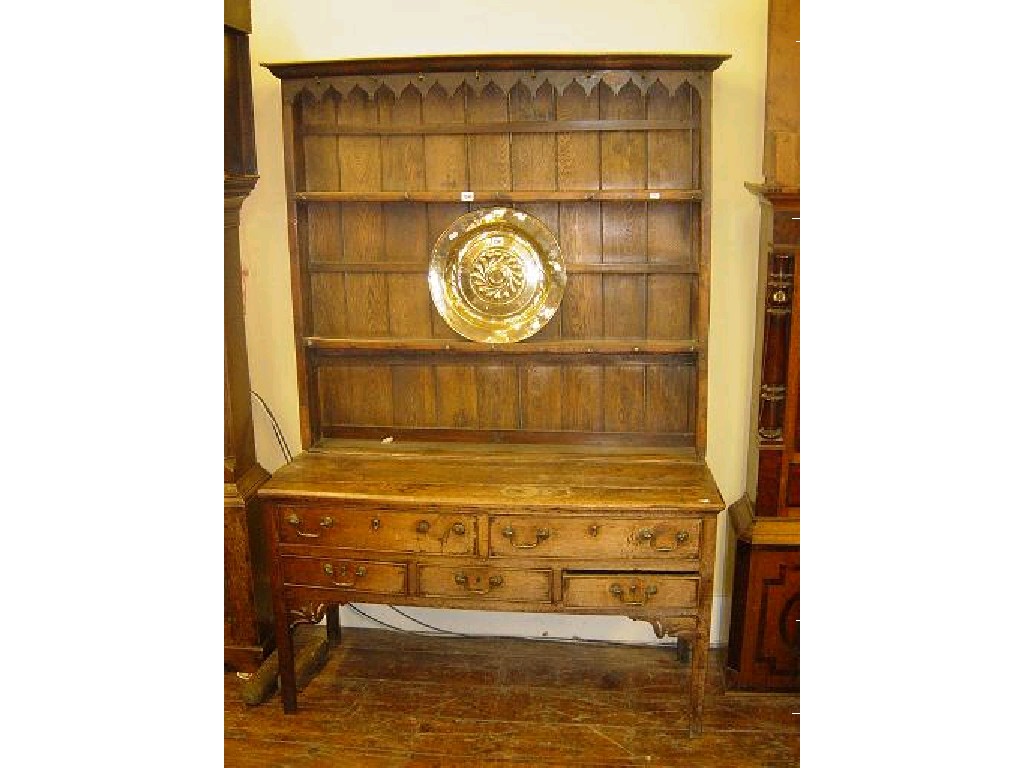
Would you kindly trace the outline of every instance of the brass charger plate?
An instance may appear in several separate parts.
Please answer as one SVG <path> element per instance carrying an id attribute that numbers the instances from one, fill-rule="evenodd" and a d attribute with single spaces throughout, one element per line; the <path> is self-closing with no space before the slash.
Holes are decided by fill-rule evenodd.
<path id="1" fill-rule="evenodd" d="M 434 305 L 445 322 L 461 336 L 474 341 L 492 343 L 516 342 L 534 335 L 549 321 L 559 307 L 565 289 L 566 273 L 557 239 L 540 220 L 524 212 L 508 207 L 492 207 L 469 212 L 459 217 L 442 233 L 433 247 L 428 274 L 429 287 Z"/>

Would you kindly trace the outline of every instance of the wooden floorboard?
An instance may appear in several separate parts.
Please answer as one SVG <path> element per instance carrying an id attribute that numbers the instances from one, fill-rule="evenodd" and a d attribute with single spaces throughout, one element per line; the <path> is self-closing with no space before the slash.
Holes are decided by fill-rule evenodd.
<path id="1" fill-rule="evenodd" d="M 733 693 L 725 691 L 721 652 L 713 651 L 709 671 L 703 735 L 690 740 L 684 692 L 687 672 L 671 647 L 629 648 L 516 640 L 445 639 L 366 629 L 344 629 L 342 644 L 332 651 L 325 667 L 298 696 L 299 712 L 284 716 L 277 694 L 259 707 L 246 706 L 241 697 L 241 681 L 232 673 L 224 675 L 225 765 L 231 768 L 282 766 L 317 768 L 324 766 L 390 767 L 583 766 L 598 768 L 645 766 L 771 768 L 799 765 L 799 698 L 795 695 Z"/>

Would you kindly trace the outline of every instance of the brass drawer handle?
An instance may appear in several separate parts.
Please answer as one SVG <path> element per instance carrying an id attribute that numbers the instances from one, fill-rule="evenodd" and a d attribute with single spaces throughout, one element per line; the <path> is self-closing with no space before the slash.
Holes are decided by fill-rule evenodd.
<path id="1" fill-rule="evenodd" d="M 321 534 L 304 532 L 297 529 L 303 522 L 296 513 L 292 513 L 285 519 L 288 523 L 296 528 L 296 535 L 309 538 L 319 538 Z M 333 518 L 329 516 L 325 516 L 320 522 L 320 526 L 325 529 L 333 526 L 334 522 Z"/>
<path id="2" fill-rule="evenodd" d="M 652 584 L 648 586 L 640 593 L 638 588 L 644 586 L 641 584 L 633 584 L 628 587 L 629 599 L 626 596 L 627 591 L 618 583 L 613 583 L 609 588 L 610 593 L 617 598 L 625 605 L 634 605 L 641 606 L 645 604 L 649 598 L 654 596 L 657 592 L 657 586 Z"/>
<path id="3" fill-rule="evenodd" d="M 329 563 L 325 563 L 323 567 L 325 575 L 329 577 L 332 584 L 337 587 L 348 588 L 355 586 L 355 582 L 366 575 L 366 569 L 362 566 L 357 566 L 355 570 L 353 580 L 348 582 L 342 582 L 334 581 L 334 577 L 335 573 L 333 565 Z M 340 571 L 340 576 L 345 576 L 347 573 L 348 565 L 342 565 Z"/>
<path id="4" fill-rule="evenodd" d="M 640 530 L 638 534 L 641 541 L 649 542 L 656 551 L 665 552 L 674 551 L 681 544 L 685 543 L 689 538 L 689 531 L 680 531 L 676 534 L 674 542 L 671 546 L 656 546 L 657 535 L 652 529 L 646 528 Z"/>
<path id="5" fill-rule="evenodd" d="M 464 535 L 466 532 L 466 528 L 464 524 L 459 522 L 453 525 L 451 529 L 455 534 L 460 535 Z"/>
<path id="6" fill-rule="evenodd" d="M 535 548 L 543 541 L 550 537 L 550 531 L 546 528 L 540 528 L 536 530 L 534 543 L 515 544 L 515 538 L 516 534 L 513 527 L 509 524 L 501 533 L 510 540 L 510 543 L 513 548 L 524 549 Z"/>
<path id="7" fill-rule="evenodd" d="M 417 533 L 424 534 L 428 532 L 430 527 L 430 523 L 426 520 L 421 520 L 416 524 L 416 529 Z"/>
<path id="8" fill-rule="evenodd" d="M 487 594 L 491 588 L 497 588 L 503 586 L 504 582 L 503 576 L 497 574 L 491 575 L 488 579 L 488 583 L 489 587 L 485 589 L 483 588 L 471 587 L 469 577 L 464 573 L 459 572 L 455 574 L 454 579 L 455 583 L 463 587 L 469 592 L 476 594 Z M 474 584 L 482 584 L 480 575 L 474 578 Z"/>

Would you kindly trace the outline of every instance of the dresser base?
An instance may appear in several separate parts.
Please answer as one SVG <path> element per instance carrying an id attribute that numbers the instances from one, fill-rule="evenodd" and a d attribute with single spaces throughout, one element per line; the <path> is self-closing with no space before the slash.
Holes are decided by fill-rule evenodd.
<path id="1" fill-rule="evenodd" d="M 650 622 L 657 637 L 677 636 L 681 657 L 689 660 L 690 735 L 700 734 L 708 653 L 717 516 L 724 506 L 708 469 L 690 454 L 582 449 L 525 450 L 508 446 L 471 449 L 426 445 L 396 449 L 360 447 L 304 454 L 278 472 L 259 492 L 272 544 L 272 577 L 282 698 L 285 713 L 298 709 L 292 630 L 326 619 L 330 645 L 340 641 L 338 608 L 348 602 L 462 609 L 619 616 Z"/>

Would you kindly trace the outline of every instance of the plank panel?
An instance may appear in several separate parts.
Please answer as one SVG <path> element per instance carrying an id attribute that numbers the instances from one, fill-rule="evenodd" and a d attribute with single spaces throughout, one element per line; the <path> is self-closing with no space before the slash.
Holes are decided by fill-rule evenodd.
<path id="1" fill-rule="evenodd" d="M 639 130 L 600 134 L 601 154 L 601 189 L 642 189 L 647 187 L 646 133 Z M 644 99 L 636 85 L 628 83 L 616 94 L 605 84 L 600 84 L 600 118 L 605 119 L 640 119 L 645 117 Z"/>
<path id="2" fill-rule="evenodd" d="M 559 312 L 561 316 L 561 329 L 563 337 L 571 339 L 594 339 L 603 337 L 603 279 L 601 275 L 589 275 L 575 274 L 570 276 Z"/>
<path id="3" fill-rule="evenodd" d="M 596 189 L 600 187 L 600 142 L 598 133 L 560 133 L 557 138 L 557 165 L 559 189 Z M 589 98 L 579 84 L 574 83 L 557 98 L 557 120 L 590 119 L 600 118 L 598 90 L 592 91 Z"/>
<path id="4" fill-rule="evenodd" d="M 677 130 L 655 130 L 648 133 L 648 187 L 652 189 L 687 187 L 693 184 L 691 168 L 691 147 L 689 131 Z M 647 115 L 649 119 L 683 120 L 689 118 L 689 93 L 680 89 L 672 97 L 659 81 L 650 88 L 647 95 Z"/>
<path id="5" fill-rule="evenodd" d="M 302 139 L 303 147 L 305 190 L 314 191 L 327 191 L 339 189 L 338 137 L 334 136 L 307 136 Z M 330 96 L 325 96 L 322 100 L 314 102 L 304 98 L 301 103 L 301 117 L 303 124 L 311 123 L 332 125 L 336 124 L 336 100 Z"/>
<path id="6" fill-rule="evenodd" d="M 663 366 L 653 365 L 646 368 L 645 417 L 645 429 L 656 433 L 687 432 L 687 403 L 692 400 L 695 393 L 689 388 L 684 366 Z"/>
<path id="7" fill-rule="evenodd" d="M 339 190 L 355 192 L 380 191 L 382 178 L 381 157 L 381 140 L 379 136 L 338 136 L 338 163 L 340 174 Z M 338 110 L 339 119 L 352 124 L 374 126 L 378 124 L 377 104 L 375 100 L 370 100 L 363 90 L 357 87 L 344 99 L 340 102 Z"/>
<path id="8" fill-rule="evenodd" d="M 604 334 L 606 338 L 644 338 L 646 313 L 644 305 L 645 301 L 645 278 L 641 276 L 630 276 L 606 275 L 602 277 L 604 289 Z"/>
<path id="9" fill-rule="evenodd" d="M 384 244 L 382 234 L 384 230 L 382 206 L 378 203 L 344 203 L 341 220 L 342 244 L 345 260 L 349 262 L 378 262 L 384 259 Z"/>
<path id="10" fill-rule="evenodd" d="M 468 188 L 467 139 L 464 135 L 424 136 L 425 184 L 427 190 L 464 190 Z M 466 88 L 462 86 L 449 98 L 440 86 L 434 85 L 423 99 L 422 112 L 424 125 L 440 123 L 460 123 L 465 121 L 465 110 Z"/>
<path id="11" fill-rule="evenodd" d="M 342 337 L 347 335 L 346 307 L 344 275 L 339 273 L 324 273 L 310 275 L 312 325 L 316 334 L 331 337 Z"/>
<path id="12" fill-rule="evenodd" d="M 691 310 L 692 298 L 691 294 L 695 287 L 693 277 L 685 275 L 648 275 L 647 280 L 647 339 L 680 339 L 691 338 L 694 330 L 692 324 Z"/>
<path id="13" fill-rule="evenodd" d="M 346 274 L 346 316 L 348 333 L 358 337 L 380 337 L 387 336 L 389 331 L 388 314 L 388 295 L 387 276 L 373 273 Z"/>
<path id="14" fill-rule="evenodd" d="M 469 177 L 467 189 L 511 190 L 510 136 L 506 135 L 478 135 L 469 137 Z M 491 84 L 478 95 L 470 91 L 467 98 L 466 117 L 467 122 L 491 122 L 509 119 L 507 99 L 498 88 Z"/>
<path id="15" fill-rule="evenodd" d="M 512 188 L 518 190 L 553 190 L 558 188 L 557 137 L 550 133 L 516 133 L 511 136 L 511 158 Z M 534 98 L 526 87 L 520 84 L 510 91 L 508 110 L 509 120 L 516 121 L 538 120 L 546 121 L 555 119 L 555 100 L 554 91 L 550 84 L 542 85 Z"/>
<path id="16" fill-rule="evenodd" d="M 695 271 L 698 267 L 692 251 L 692 231 L 694 205 L 661 202 L 648 204 L 647 221 L 647 254 L 649 262 L 658 263 L 679 264 Z"/>
<path id="17" fill-rule="evenodd" d="M 644 399 L 645 387 L 645 370 L 643 366 L 607 366 L 604 370 L 604 402 L 605 430 L 609 432 L 638 432 L 642 429 L 645 419 Z"/>
<path id="18" fill-rule="evenodd" d="M 389 136 L 381 138 L 382 164 L 382 191 L 425 190 L 425 178 L 424 137 L 417 135 Z M 388 89 L 382 89 L 378 96 L 380 126 L 411 128 L 416 131 L 421 125 L 421 98 L 418 90 L 409 85 L 398 98 Z"/>
<path id="19" fill-rule="evenodd" d="M 566 366 L 563 371 L 562 426 L 565 430 L 603 432 L 604 416 L 602 386 L 603 384 L 602 366 Z"/>
<path id="20" fill-rule="evenodd" d="M 423 264 L 424 278 L 427 266 L 428 245 L 427 240 L 427 218 L 426 205 L 421 203 L 396 203 L 387 205 L 384 209 L 384 249 L 383 258 L 389 262 L 417 262 Z"/>
<path id="21" fill-rule="evenodd" d="M 343 257 L 341 213 L 342 205 L 338 204 L 325 203 L 317 204 L 312 203 L 307 206 L 307 221 L 308 253 L 310 262 L 340 262 Z"/>
<path id="22" fill-rule="evenodd" d="M 560 367 L 552 365 L 527 365 L 521 369 L 523 429 L 536 430 L 559 430 L 562 424 L 561 405 L 562 380 Z"/>
<path id="23" fill-rule="evenodd" d="M 432 331 L 432 306 L 425 274 L 391 274 L 386 276 L 388 288 L 389 324 L 391 337 L 405 339 L 417 339 L 430 338 Z"/>
<path id="24" fill-rule="evenodd" d="M 600 210 L 596 205 L 584 203 L 561 203 L 560 210 L 558 236 L 563 258 L 567 263 L 594 263 L 601 261 L 601 239 L 602 235 Z"/>
<path id="25" fill-rule="evenodd" d="M 518 382 L 517 369 L 509 365 L 489 365 L 476 368 L 478 417 L 480 429 L 515 429 L 520 427 Z"/>
<path id="26" fill-rule="evenodd" d="M 394 407 L 394 424 L 398 426 L 433 426 L 437 423 L 436 404 L 436 388 L 433 368 L 429 366 L 395 366 L 391 367 Z"/>
<path id="27" fill-rule="evenodd" d="M 387 366 L 331 366 L 321 368 L 319 372 L 320 393 L 325 425 L 347 425 L 374 426 L 391 424 L 393 419 L 391 373 Z"/>
<path id="28" fill-rule="evenodd" d="M 603 262 L 608 263 L 620 263 L 624 262 L 641 263 L 647 261 L 647 203 L 601 203 L 602 224 Z"/>
<path id="29" fill-rule="evenodd" d="M 439 365 L 436 369 L 438 408 L 438 425 L 447 428 L 476 428 L 478 424 L 477 399 L 477 389 L 475 377 L 475 369 L 471 366 L 444 366 Z"/>

